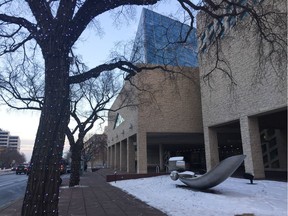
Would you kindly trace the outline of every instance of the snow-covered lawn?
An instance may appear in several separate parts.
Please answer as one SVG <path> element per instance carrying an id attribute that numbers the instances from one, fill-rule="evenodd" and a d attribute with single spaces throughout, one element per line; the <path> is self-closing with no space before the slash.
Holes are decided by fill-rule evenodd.
<path id="1" fill-rule="evenodd" d="M 213 216 L 232 216 L 238 214 L 250 213 L 256 216 L 287 216 L 287 183 L 274 181 L 263 180 L 259 181 L 255 180 L 253 185 L 249 183 L 249 180 L 233 178 L 229 178 L 221 184 L 204 192 L 193 190 L 187 187 L 180 181 L 172 181 L 169 176 L 158 176 L 160 177 L 155 177 L 139 179 L 118 181 L 110 184 L 125 191 L 152 206 L 166 213 L 171 216 Z"/>

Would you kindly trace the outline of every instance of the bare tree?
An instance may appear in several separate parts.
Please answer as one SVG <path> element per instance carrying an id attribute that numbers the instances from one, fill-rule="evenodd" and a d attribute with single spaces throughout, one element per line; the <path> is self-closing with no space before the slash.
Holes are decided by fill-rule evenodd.
<path id="1" fill-rule="evenodd" d="M 110 61 L 78 74 L 70 73 L 71 59 L 69 55 L 75 43 L 86 28 L 98 15 L 119 7 L 122 14 L 122 6 L 141 5 L 153 5 L 161 0 L 117 0 L 113 1 L 97 0 L 73 0 L 69 1 L 63 0 L 41 0 L 37 1 L 33 0 L 20 1 L 12 0 L 1 0 L 0 5 L 0 55 L 17 54 L 17 58 L 12 57 L 14 61 L 20 61 L 22 65 L 32 63 L 31 59 L 36 58 L 37 46 L 42 50 L 40 54 L 44 62 L 44 73 L 37 74 L 26 81 L 34 83 L 39 77 L 44 80 L 44 88 L 35 88 L 37 94 L 32 93 L 29 88 L 22 89 L 28 95 L 22 96 L 19 92 L 9 91 L 15 87 L 0 81 L 1 89 L 9 93 L 11 97 L 21 98 L 24 104 L 28 106 L 32 104 L 41 107 L 41 115 L 31 161 L 33 165 L 31 173 L 29 177 L 22 209 L 22 215 L 58 215 L 59 187 L 60 174 L 59 165 L 62 155 L 65 137 L 70 117 L 70 101 L 71 85 L 98 78 L 102 72 L 119 69 L 125 72 L 127 79 L 144 70 L 163 67 L 157 66 L 138 66 L 122 58 L 115 58 Z M 283 52 L 279 52 L 279 48 L 283 49 L 285 55 L 287 43 L 279 33 L 272 28 L 270 22 L 274 17 L 283 20 L 282 25 L 286 23 L 286 14 L 271 10 L 261 10 L 261 2 L 255 1 L 243 4 L 242 1 L 226 0 L 203 0 L 196 4 L 192 1 L 186 0 L 177 0 L 186 12 L 190 22 L 191 32 L 195 19 L 195 12 L 200 11 L 207 14 L 207 16 L 221 23 L 221 18 L 229 16 L 240 16 L 245 13 L 251 18 L 251 22 L 256 23 L 262 43 L 271 45 L 273 56 Z M 16 81 L 25 76 L 22 72 L 14 75 L 0 78 L 13 80 L 18 86 L 22 84 Z M 186 40 L 188 36 L 184 36 L 180 43 Z M 25 97 L 35 98 L 32 102 Z M 224 8 L 233 7 L 227 12 Z M 256 9 L 255 5 L 260 5 L 260 9 Z M 272 55 L 270 51 L 266 56 Z M 278 25 L 282 22 L 277 21 Z"/>
<path id="2" fill-rule="evenodd" d="M 26 161 L 25 155 L 23 153 L 19 153 L 17 150 L 13 149 L 10 149 L 8 148 L 3 151 L 0 151 L 0 168 L 9 168 L 16 164 L 18 164 L 22 163 Z"/>
<path id="3" fill-rule="evenodd" d="M 107 71 L 97 78 L 99 79 L 93 81 L 89 80 L 79 85 L 74 85 L 72 88 L 73 90 L 71 94 L 71 116 L 75 123 L 73 128 L 72 121 L 69 127 L 67 127 L 66 134 L 70 144 L 71 157 L 72 161 L 71 166 L 71 172 L 69 186 L 71 187 L 79 184 L 80 179 L 81 154 L 84 144 L 84 138 L 87 133 L 92 129 L 96 121 L 105 121 L 105 112 L 108 108 L 107 107 L 111 101 L 119 92 L 120 86 L 113 74 Z"/>

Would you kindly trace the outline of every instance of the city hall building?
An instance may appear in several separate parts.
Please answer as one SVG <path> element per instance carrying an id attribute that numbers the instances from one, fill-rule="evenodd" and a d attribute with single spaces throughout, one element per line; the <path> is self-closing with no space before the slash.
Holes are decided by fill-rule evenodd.
<path id="1" fill-rule="evenodd" d="M 172 156 L 183 156 L 187 165 L 187 170 L 204 169 L 210 170 L 222 160 L 232 155 L 243 154 L 247 156 L 242 167 L 243 171 L 251 173 L 257 178 L 273 177 L 281 175 L 287 178 L 287 58 L 280 59 L 281 64 L 266 62 L 265 67 L 259 64 L 259 38 L 251 26 L 247 31 L 250 17 L 244 14 L 238 17 L 226 17 L 222 20 L 225 28 L 221 28 L 221 37 L 217 42 L 229 66 L 226 70 L 226 74 L 219 68 L 215 67 L 216 57 L 214 45 L 210 46 L 219 30 L 218 24 L 201 13 L 197 15 L 197 38 L 195 31 L 189 39 L 190 45 L 182 47 L 163 47 L 164 42 L 159 39 L 172 25 L 176 36 L 178 22 L 148 10 L 144 8 L 139 25 L 135 44 L 140 44 L 135 50 L 141 54 L 131 56 L 136 61 L 153 65 L 166 65 L 171 71 L 180 72 L 185 76 L 175 73 L 164 73 L 160 70 L 142 72 L 132 78 L 132 84 L 127 82 L 111 108 L 116 112 L 109 112 L 109 121 L 107 131 L 108 141 L 108 165 L 112 168 L 130 172 L 144 173 L 165 170 L 168 158 Z M 265 1 L 261 3 L 264 8 L 273 8 L 282 12 L 286 9 L 284 0 L 273 4 Z M 281 31 L 286 41 L 287 25 Z M 268 54 L 267 46 L 264 45 L 264 53 Z M 213 70 L 208 79 L 204 77 Z M 136 106 L 124 106 L 130 103 Z M 182 25 L 178 30 L 185 29 Z"/>

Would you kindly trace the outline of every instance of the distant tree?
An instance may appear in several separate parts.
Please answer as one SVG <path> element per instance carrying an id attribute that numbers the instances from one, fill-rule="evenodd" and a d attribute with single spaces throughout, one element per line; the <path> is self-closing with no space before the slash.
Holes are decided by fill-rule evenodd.
<path id="1" fill-rule="evenodd" d="M 138 66 L 124 58 L 115 58 L 108 62 L 97 66 L 80 74 L 70 74 L 71 61 L 70 54 L 73 46 L 83 32 L 94 19 L 105 12 L 118 8 L 120 13 L 124 11 L 122 6 L 141 5 L 153 5 L 161 0 L 117 0 L 113 1 L 99 0 L 38 0 L 0 0 L 0 56 L 14 54 L 11 59 L 15 61 L 20 61 L 19 68 L 20 73 L 16 74 L 0 75 L 1 80 L 11 79 L 19 86 L 26 81 L 33 84 L 39 79 L 44 79 L 44 86 L 34 89 L 23 89 L 26 94 L 24 96 L 8 83 L 0 81 L 1 95 L 8 93 L 9 98 L 3 98 L 7 103 L 14 97 L 22 100 L 26 106 L 39 102 L 39 93 L 44 101 L 39 104 L 41 108 L 41 115 L 35 141 L 31 162 L 33 164 L 31 173 L 29 177 L 22 209 L 22 215 L 58 215 L 59 187 L 60 176 L 59 163 L 62 157 L 65 135 L 70 117 L 70 101 L 71 85 L 98 78 L 102 72 L 117 69 L 124 71 L 127 79 L 144 70 L 156 68 L 147 66 Z M 196 5 L 194 1 L 184 0 L 177 0 L 189 16 L 191 30 L 194 25 L 196 11 L 201 11 L 221 23 L 221 18 L 229 16 L 239 16 L 246 12 L 251 19 L 251 22 L 256 24 L 263 43 L 271 45 L 274 54 L 284 54 L 277 49 L 286 50 L 287 42 L 275 29 L 286 23 L 287 14 L 274 10 L 273 4 L 278 4 L 275 0 L 267 10 L 255 9 L 253 2 L 262 5 L 256 1 L 244 1 L 224 0 L 206 0 L 200 1 Z M 37 73 L 38 68 L 34 68 L 36 72 L 29 71 L 35 75 L 27 79 L 25 76 L 26 66 L 33 63 L 37 52 L 36 47 L 40 47 L 40 55 L 44 61 L 44 73 Z M 232 10 L 227 12 L 225 8 L 232 6 Z M 185 34 L 180 44 L 187 39 Z M 270 22 L 276 16 L 272 26 Z M 31 97 L 36 100 L 31 101 Z"/>
<path id="2" fill-rule="evenodd" d="M 24 163 L 26 160 L 25 156 L 24 154 L 19 152 L 16 150 L 7 148 L 3 151 L 0 151 L 0 168 L 11 168 L 13 165 L 18 164 Z"/>
<path id="3" fill-rule="evenodd" d="M 71 158 L 71 154 L 70 150 L 69 150 L 65 152 L 63 157 L 70 165 Z"/>

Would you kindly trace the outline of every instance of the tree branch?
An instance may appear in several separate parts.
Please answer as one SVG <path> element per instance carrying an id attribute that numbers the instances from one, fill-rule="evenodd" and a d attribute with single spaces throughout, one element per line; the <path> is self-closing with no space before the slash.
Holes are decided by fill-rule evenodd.
<path id="1" fill-rule="evenodd" d="M 27 42 L 33 39 L 32 35 L 31 34 L 26 38 L 24 39 L 20 42 L 16 44 L 12 43 L 14 44 L 8 45 L 10 46 L 6 49 L 4 49 L 1 53 L 0 51 L 0 56 L 4 55 L 8 53 L 12 53 L 19 49 L 21 47 Z"/>
<path id="2" fill-rule="evenodd" d="M 97 78 L 102 72 L 107 71 L 111 71 L 118 68 L 119 69 L 126 70 L 124 71 L 134 74 L 141 71 L 138 68 L 131 63 L 126 61 L 118 61 L 118 62 L 107 64 L 103 64 L 96 67 L 84 73 L 78 75 L 72 76 L 69 78 L 69 82 L 70 84 L 79 83 L 83 82 L 91 78 Z"/>
<path id="3" fill-rule="evenodd" d="M 37 31 L 36 25 L 30 22 L 24 18 L 14 17 L 16 16 L 11 16 L 4 14 L 0 14 L 0 20 L 7 23 L 14 24 L 25 27 L 31 34 L 36 35 Z"/>
<path id="4" fill-rule="evenodd" d="M 104 0 L 86 0 L 82 6 L 79 9 L 74 17 L 71 25 L 69 35 L 70 33 L 71 37 L 70 45 L 73 45 L 75 42 L 86 28 L 89 23 L 97 16 L 105 12 L 116 8 L 120 6 L 129 5 L 152 5 L 156 3 L 161 0 L 108 0 L 110 1 Z"/>

